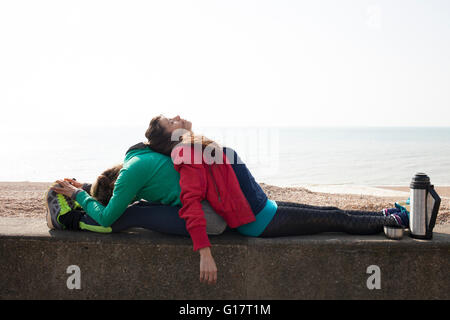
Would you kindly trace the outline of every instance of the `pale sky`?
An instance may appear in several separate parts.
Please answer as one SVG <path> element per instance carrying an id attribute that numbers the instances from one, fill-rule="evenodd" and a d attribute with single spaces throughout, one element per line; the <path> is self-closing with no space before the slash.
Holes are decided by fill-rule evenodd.
<path id="1" fill-rule="evenodd" d="M 0 125 L 2 129 L 19 128 L 38 129 L 54 127 L 92 125 L 145 125 L 156 114 L 179 115 L 192 121 L 197 126 L 217 125 L 226 126 L 450 126 L 450 0 L 397 0 L 383 1 L 349 0 L 267 1 L 233 0 L 87 1 L 10 1 L 0 1 Z"/>

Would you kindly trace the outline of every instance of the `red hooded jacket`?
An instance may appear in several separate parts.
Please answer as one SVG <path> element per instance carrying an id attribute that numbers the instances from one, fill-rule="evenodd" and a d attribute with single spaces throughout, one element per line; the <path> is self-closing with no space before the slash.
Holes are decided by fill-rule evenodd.
<path id="1" fill-rule="evenodd" d="M 233 169 L 228 160 L 225 153 L 222 153 L 222 164 L 218 161 L 211 164 L 205 160 L 203 153 L 192 145 L 177 146 L 172 152 L 172 158 L 175 169 L 180 173 L 180 184 L 181 190 L 180 199 L 182 203 L 182 207 L 179 211 L 179 216 L 186 220 L 186 227 L 192 239 L 195 251 L 202 248 L 211 246 L 206 231 L 206 222 L 202 208 L 201 201 L 206 199 L 214 210 L 218 214 L 225 220 L 229 227 L 234 228 L 255 221 L 255 217 L 247 200 L 241 190 Z"/>

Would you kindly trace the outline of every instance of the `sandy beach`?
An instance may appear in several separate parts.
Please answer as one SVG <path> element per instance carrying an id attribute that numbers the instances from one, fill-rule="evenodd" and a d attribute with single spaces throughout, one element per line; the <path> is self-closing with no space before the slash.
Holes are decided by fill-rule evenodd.
<path id="1" fill-rule="evenodd" d="M 408 196 L 409 187 L 391 187 L 387 186 L 381 187 L 360 187 L 358 192 L 356 187 L 350 188 L 350 193 L 345 193 L 346 189 L 333 188 L 323 185 L 322 189 L 328 192 L 323 192 L 312 191 L 304 187 L 281 187 L 273 186 L 261 183 L 262 188 L 272 200 L 289 201 L 314 205 L 322 205 L 335 206 L 343 209 L 375 211 L 388 207 L 393 207 L 395 201 L 406 200 Z M 51 183 L 41 182 L 0 182 L 0 217 L 41 217 L 45 219 L 44 195 Z M 437 220 L 437 224 L 445 224 L 450 223 L 450 187 L 435 187 L 442 199 L 440 210 Z M 320 190 L 320 185 L 314 187 Z M 378 195 L 381 189 L 382 196 Z"/>

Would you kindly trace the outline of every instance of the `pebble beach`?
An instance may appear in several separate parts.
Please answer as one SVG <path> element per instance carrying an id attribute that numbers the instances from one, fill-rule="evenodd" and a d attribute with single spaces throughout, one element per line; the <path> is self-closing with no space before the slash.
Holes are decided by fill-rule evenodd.
<path id="1" fill-rule="evenodd" d="M 360 193 L 354 188 L 346 193 L 346 189 L 335 189 L 317 186 L 310 189 L 317 190 L 326 190 L 327 192 L 312 191 L 304 187 L 281 187 L 260 183 L 261 186 L 271 200 L 287 201 L 313 205 L 326 206 L 335 206 L 342 209 L 351 210 L 377 211 L 387 207 L 393 207 L 396 201 L 406 200 L 410 188 L 406 186 L 391 187 L 387 186 L 360 188 Z M 44 203 L 44 195 L 46 191 L 52 183 L 48 182 L 0 182 L 0 217 L 29 217 L 45 219 L 46 213 Z M 450 187 L 438 187 L 436 189 L 442 200 L 436 224 L 450 224 Z"/>

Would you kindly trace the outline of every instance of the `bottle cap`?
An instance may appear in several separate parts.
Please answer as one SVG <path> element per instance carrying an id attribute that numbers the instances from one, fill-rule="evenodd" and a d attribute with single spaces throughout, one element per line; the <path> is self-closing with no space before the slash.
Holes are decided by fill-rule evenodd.
<path id="1" fill-rule="evenodd" d="M 416 174 L 412 179 L 410 186 L 411 189 L 426 189 L 429 187 L 430 183 L 430 178 L 424 173 L 416 173 Z"/>

